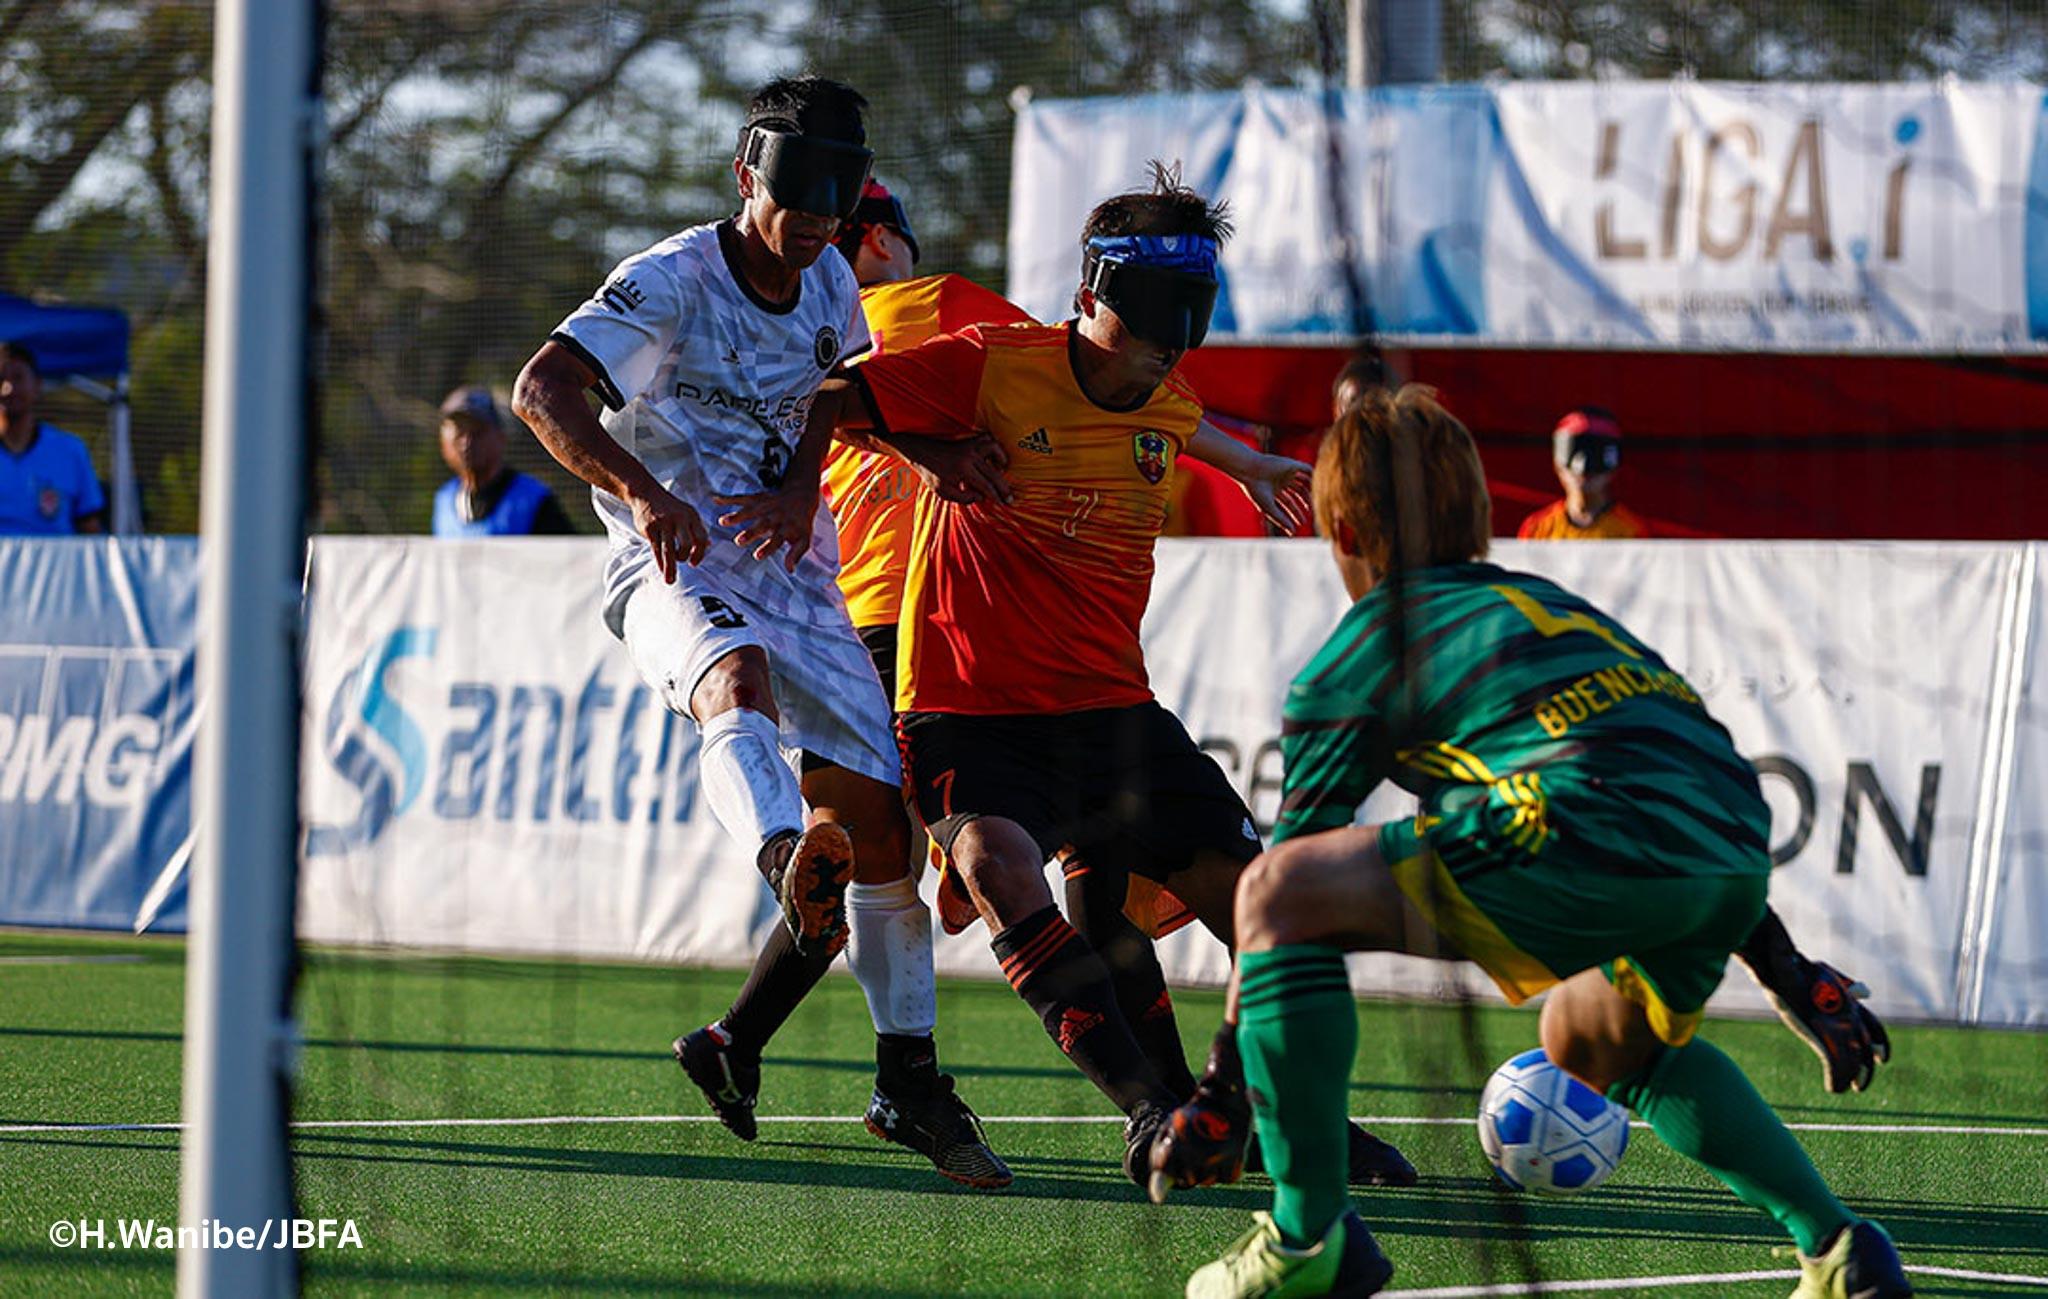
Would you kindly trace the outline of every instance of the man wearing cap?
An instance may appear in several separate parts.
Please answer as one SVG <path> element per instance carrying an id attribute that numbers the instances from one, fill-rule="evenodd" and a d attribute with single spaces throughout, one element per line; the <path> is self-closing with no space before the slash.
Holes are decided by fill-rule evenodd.
<path id="1" fill-rule="evenodd" d="M 659 699 L 698 726 L 700 785 L 717 821 L 751 853 L 783 913 L 726 1016 L 674 1041 L 675 1058 L 731 1132 L 753 1140 L 762 1048 L 857 932 L 852 961 L 877 1030 L 878 1095 L 902 1120 L 875 1130 L 926 1154 L 944 1176 L 975 1186 L 1005 1186 L 1012 1178 L 935 1062 L 932 1038 L 936 1002 L 930 943 L 888 941 L 895 910 L 863 907 L 851 884 L 890 884 L 906 875 L 908 831 L 888 702 L 835 584 L 839 558 L 831 516 L 820 503 L 819 474 L 832 426 L 811 411 L 826 375 L 870 346 L 853 275 L 841 257 L 820 257 L 859 200 L 871 165 L 859 92 L 832 80 L 810 76 L 772 80 L 750 99 L 732 167 L 742 208 L 736 217 L 687 229 L 624 261 L 592 298 L 569 315 L 520 374 L 514 408 L 561 463 L 586 481 L 610 539 L 603 616 Z M 607 410 L 600 421 L 585 400 L 595 390 Z M 784 752 L 800 756 L 800 779 Z"/>
<path id="2" fill-rule="evenodd" d="M 78 437 L 39 420 L 40 372 L 34 352 L 24 344 L 0 340 L 0 534 L 65 535 L 106 531 L 107 503 L 85 445 Z"/>
<path id="3" fill-rule="evenodd" d="M 553 492 L 542 482 L 505 464 L 506 436 L 495 399 L 483 386 L 463 386 L 450 393 L 440 406 L 439 442 L 444 461 L 455 476 L 438 488 L 433 501 L 432 532 L 438 538 L 528 535 L 567 535 L 574 530 Z"/>
<path id="4" fill-rule="evenodd" d="M 1554 468 L 1566 497 L 1526 517 L 1517 533 L 1521 539 L 1550 540 L 1638 539 L 1652 535 L 1646 521 L 1618 501 L 1614 488 L 1621 457 L 1621 428 L 1611 412 L 1596 406 L 1584 406 L 1567 413 L 1553 433 Z"/>

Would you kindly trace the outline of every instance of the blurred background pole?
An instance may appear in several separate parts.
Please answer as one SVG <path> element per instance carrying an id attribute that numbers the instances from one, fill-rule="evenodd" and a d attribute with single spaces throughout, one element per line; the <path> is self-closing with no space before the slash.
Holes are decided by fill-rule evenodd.
<path id="1" fill-rule="evenodd" d="M 1371 53 L 1367 36 L 1370 0 L 1346 0 L 1346 85 L 1351 90 L 1366 89 L 1374 80 L 1370 66 Z"/>
<path id="2" fill-rule="evenodd" d="M 1346 0 L 1346 84 L 1353 91 L 1371 86 L 1429 83 L 1441 80 L 1443 39 L 1442 0 Z"/>
<path id="3" fill-rule="evenodd" d="M 297 1291 L 297 1255 L 275 1246 L 293 1214 L 286 1124 L 292 1031 L 289 1019 L 297 832 L 298 632 L 304 545 L 304 481 L 312 256 L 310 196 L 319 139 L 317 0 L 223 0 L 217 9 L 209 222 L 201 520 L 203 558 L 197 692 L 205 701 L 195 755 L 193 822 L 202 829 L 191 872 L 186 1000 L 180 1226 L 268 1231 L 269 1249 L 203 1248 L 181 1252 L 177 1281 L 182 1296 L 273 1296 Z"/>

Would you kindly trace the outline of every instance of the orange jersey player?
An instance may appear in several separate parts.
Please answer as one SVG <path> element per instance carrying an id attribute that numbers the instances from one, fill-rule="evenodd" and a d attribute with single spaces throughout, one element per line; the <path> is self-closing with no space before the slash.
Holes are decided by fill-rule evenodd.
<path id="1" fill-rule="evenodd" d="M 920 481 L 917 470 L 897 455 L 835 441 L 828 451 L 822 479 L 823 497 L 837 525 L 841 560 L 840 586 L 856 629 L 874 654 L 885 685 L 893 685 L 896 627 Z M 841 233 L 837 246 L 855 270 L 874 355 L 905 351 L 938 334 L 954 332 L 970 325 L 1030 321 L 1029 315 L 1007 299 L 955 274 L 911 278 L 919 252 L 903 204 L 878 182 L 870 181 L 858 208 Z"/>
<path id="2" fill-rule="evenodd" d="M 878 433 L 992 439 L 1007 457 L 1009 503 L 963 505 L 930 493 L 920 497 L 899 624 L 898 723 L 918 810 L 991 931 L 997 960 L 1051 1037 L 1131 1120 L 1126 1149 L 1147 1150 L 1150 1132 L 1177 1097 L 1146 1058 L 1099 954 L 1056 908 L 1041 865 L 1061 847 L 1171 887 L 1226 942 L 1236 876 L 1260 845 L 1249 813 L 1218 767 L 1152 697 L 1138 637 L 1172 476 L 1181 455 L 1212 458 L 1267 506 L 1298 505 L 1304 466 L 1258 453 L 1201 424 L 1201 402 L 1173 369 L 1186 348 L 1200 344 L 1216 294 L 1215 248 L 1228 229 L 1220 212 L 1161 172 L 1154 190 L 1113 197 L 1090 214 L 1075 322 L 970 327 L 870 361 L 854 372 Z"/>
<path id="3" fill-rule="evenodd" d="M 1646 520 L 1618 501 L 1617 484 L 1622 445 L 1621 426 L 1611 413 L 1600 407 L 1588 406 L 1569 411 L 1553 432 L 1554 467 L 1565 497 L 1527 516 L 1517 532 L 1523 540 L 1622 540 L 1648 538 L 1653 533 Z"/>
<path id="4" fill-rule="evenodd" d="M 1190 1094 L 1195 1086 L 1153 940 L 1194 920 L 1186 905 L 1152 881 L 1109 866 L 1099 867 L 1064 849 L 1060 854 L 1068 919 L 1098 950 L 1108 966 L 1121 1007 L 1160 1077 L 1178 1094 Z M 897 626 L 918 494 L 926 490 L 921 474 L 894 455 L 836 442 L 825 467 L 825 491 L 839 530 L 842 587 L 858 634 L 873 656 L 878 673 L 893 699 L 897 651 Z M 978 324 L 1027 321 L 1021 308 L 954 275 L 913 278 L 919 250 L 902 202 L 878 182 L 872 182 L 835 244 L 855 270 L 874 347 L 870 354 L 901 352 L 935 335 Z M 939 911 L 948 932 L 959 933 L 980 918 L 973 902 L 935 851 L 943 885 L 939 894 Z M 961 454 L 972 448 L 953 443 L 920 446 L 927 459 L 942 448 Z"/>

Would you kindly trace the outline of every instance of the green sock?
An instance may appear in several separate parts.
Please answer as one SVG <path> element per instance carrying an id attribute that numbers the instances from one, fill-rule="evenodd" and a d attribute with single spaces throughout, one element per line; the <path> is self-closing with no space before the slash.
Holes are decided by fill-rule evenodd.
<path id="1" fill-rule="evenodd" d="M 1608 1097 L 1643 1116 L 1668 1147 L 1701 1165 L 1730 1187 L 1742 1201 L 1768 1212 L 1785 1226 L 1802 1252 L 1814 1256 L 1838 1229 L 1856 1220 L 1828 1188 L 1797 1141 L 1735 1063 L 1710 1042 L 1696 1038 L 1681 1048 L 1666 1048 L 1651 1064 L 1610 1087 Z"/>
<path id="2" fill-rule="evenodd" d="M 1275 1182 L 1274 1217 L 1285 1243 L 1296 1248 L 1314 1244 L 1348 1208 L 1348 1082 L 1357 1042 L 1357 1011 L 1340 950 L 1328 946 L 1294 945 L 1239 955 L 1240 1007 L 1237 1037 L 1266 1169 Z"/>

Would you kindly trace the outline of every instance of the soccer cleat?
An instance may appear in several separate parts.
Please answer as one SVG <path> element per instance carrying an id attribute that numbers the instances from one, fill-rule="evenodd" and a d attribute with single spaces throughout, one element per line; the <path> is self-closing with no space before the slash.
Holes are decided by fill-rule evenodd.
<path id="1" fill-rule="evenodd" d="M 1864 1219 L 1836 1233 L 1829 1249 L 1817 1258 L 1798 1254 L 1803 1276 L 1791 1299 L 1901 1299 L 1914 1293 L 1891 1239 L 1878 1224 Z"/>
<path id="2" fill-rule="evenodd" d="M 1255 1213 L 1255 1223 L 1222 1257 L 1198 1270 L 1189 1279 L 1184 1293 L 1190 1299 L 1291 1299 L 1295 1296 L 1342 1296 L 1358 1299 L 1378 1293 L 1391 1278 L 1395 1269 L 1360 1218 L 1349 1211 L 1338 1219 L 1315 1245 L 1298 1251 L 1284 1246 L 1278 1226 L 1268 1211 Z"/>
<path id="3" fill-rule="evenodd" d="M 1348 1125 L 1349 1139 L 1349 1184 L 1355 1186 L 1414 1187 L 1419 1181 L 1417 1170 L 1398 1148 L 1362 1128 L 1355 1122 Z"/>
<path id="4" fill-rule="evenodd" d="M 844 948 L 849 934 L 844 895 L 855 869 L 852 842 L 843 828 L 834 822 L 818 822 L 795 839 L 786 860 L 775 870 L 771 881 L 785 922 L 801 953 L 816 954 L 835 955 Z"/>
<path id="5" fill-rule="evenodd" d="M 1348 1184 L 1355 1187 L 1411 1187 L 1418 1184 L 1418 1171 L 1395 1146 L 1373 1135 L 1354 1122 L 1348 1125 Z M 1244 1169 L 1248 1172 L 1264 1172 L 1260 1148 L 1255 1133 L 1246 1153 Z"/>
<path id="6" fill-rule="evenodd" d="M 1242 1176 L 1252 1132 L 1250 1104 L 1241 1086 L 1227 1082 L 1211 1072 L 1204 1075 L 1190 1100 L 1170 1113 L 1156 1134 L 1149 1156 L 1148 1194 L 1154 1203 L 1163 1203 L 1170 1189 L 1233 1183 Z"/>
<path id="7" fill-rule="evenodd" d="M 941 1074 L 931 1096 L 922 1102 L 899 1104 L 876 1089 L 866 1112 L 866 1126 L 874 1136 L 904 1146 L 926 1156 L 942 1176 L 969 1186 L 986 1189 L 1006 1188 L 1014 1181 L 1011 1171 L 990 1148 L 977 1116 L 955 1093 L 953 1076 Z"/>
<path id="8" fill-rule="evenodd" d="M 1152 1176 L 1152 1152 L 1155 1141 L 1167 1128 L 1171 1113 L 1165 1106 L 1149 1101 L 1142 1101 L 1129 1113 L 1124 1130 L 1126 1145 L 1123 1168 L 1127 1176 L 1140 1187 L 1149 1190 Z"/>
<path id="9" fill-rule="evenodd" d="M 757 1134 L 755 1111 L 760 1081 L 759 1058 L 746 1058 L 733 1049 L 731 1036 L 716 1022 L 673 1041 L 672 1051 L 681 1068 L 702 1093 L 721 1123 L 742 1141 L 753 1141 Z"/>

